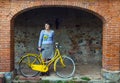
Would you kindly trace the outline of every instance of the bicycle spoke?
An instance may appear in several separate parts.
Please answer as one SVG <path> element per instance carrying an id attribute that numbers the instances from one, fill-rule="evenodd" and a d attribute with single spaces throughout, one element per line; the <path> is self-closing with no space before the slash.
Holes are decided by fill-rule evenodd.
<path id="1" fill-rule="evenodd" d="M 31 56 L 27 57 L 28 63 L 29 65 L 30 63 L 30 57 Z"/>
<path id="2" fill-rule="evenodd" d="M 22 64 L 30 65 L 26 62 L 26 61 L 23 61 Z"/>

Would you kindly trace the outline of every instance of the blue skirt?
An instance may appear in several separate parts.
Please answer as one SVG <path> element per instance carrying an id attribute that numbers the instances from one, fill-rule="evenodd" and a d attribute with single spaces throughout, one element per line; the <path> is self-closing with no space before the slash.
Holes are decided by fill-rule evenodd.
<path id="1" fill-rule="evenodd" d="M 54 49 L 53 44 L 42 44 L 42 49 L 44 49 L 42 52 L 42 58 L 45 59 L 49 59 L 53 58 L 54 54 Z"/>

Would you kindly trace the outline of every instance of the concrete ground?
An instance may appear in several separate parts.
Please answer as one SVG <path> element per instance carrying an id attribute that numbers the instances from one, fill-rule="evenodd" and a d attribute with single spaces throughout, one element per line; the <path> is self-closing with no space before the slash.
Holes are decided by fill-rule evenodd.
<path id="1" fill-rule="evenodd" d="M 24 81 L 23 80 L 25 81 L 32 80 L 39 80 L 37 81 L 42 80 L 57 81 L 61 81 L 59 80 L 66 81 L 71 81 L 69 80 L 78 81 L 85 81 L 80 78 L 85 77 L 86 77 L 92 80 L 99 80 L 99 81 L 103 79 L 101 75 L 101 66 L 97 64 L 91 64 L 85 63 L 87 64 L 76 64 L 76 70 L 74 76 L 70 78 L 61 78 L 55 74 L 55 73 L 52 68 L 50 71 L 50 76 L 40 76 L 40 73 L 38 76 L 30 78 L 26 78 L 20 75 L 16 76 L 17 77 L 18 77 L 17 81 L 18 80 Z M 95 82 L 98 83 L 103 83 L 101 82 Z M 15 81 L 14 83 L 16 83 Z"/>
<path id="2" fill-rule="evenodd" d="M 75 78 L 76 80 L 80 80 L 81 77 L 87 77 L 91 79 L 92 80 L 98 80 L 102 79 L 101 72 L 101 66 L 100 66 L 96 64 L 89 64 L 85 63 L 87 64 L 76 64 L 76 69 L 75 73 L 73 77 L 67 79 L 61 78 L 56 75 L 54 71 L 51 71 L 51 72 L 50 76 L 42 76 L 41 78 L 44 80 L 71 80 Z M 54 78 L 56 79 L 53 79 Z"/>

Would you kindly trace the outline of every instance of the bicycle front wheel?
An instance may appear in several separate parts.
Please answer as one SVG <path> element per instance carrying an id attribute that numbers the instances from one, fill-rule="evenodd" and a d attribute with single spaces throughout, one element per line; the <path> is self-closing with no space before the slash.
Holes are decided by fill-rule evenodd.
<path id="1" fill-rule="evenodd" d="M 65 56 L 62 56 L 63 62 L 65 65 L 65 66 L 62 65 L 59 58 L 56 63 L 56 74 L 61 77 L 66 78 L 72 77 L 74 75 L 75 69 L 75 64 L 73 60 L 69 57 Z"/>
<path id="2" fill-rule="evenodd" d="M 35 76 L 40 72 L 32 70 L 31 65 L 32 64 L 40 64 L 39 59 L 38 61 L 37 57 L 33 56 L 27 56 L 23 58 L 22 59 L 19 64 L 19 70 L 22 75 L 26 77 L 33 77 Z"/>

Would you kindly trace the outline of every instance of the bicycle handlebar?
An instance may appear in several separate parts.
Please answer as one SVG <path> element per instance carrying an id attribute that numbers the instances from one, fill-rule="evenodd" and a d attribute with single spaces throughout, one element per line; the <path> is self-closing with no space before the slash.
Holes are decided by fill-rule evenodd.
<path id="1" fill-rule="evenodd" d="M 57 41 L 55 44 L 56 49 L 57 48 L 61 48 L 62 46 L 61 47 Z M 41 52 L 46 49 L 42 48 L 41 50 L 38 50 L 38 48 L 36 49 Z"/>

